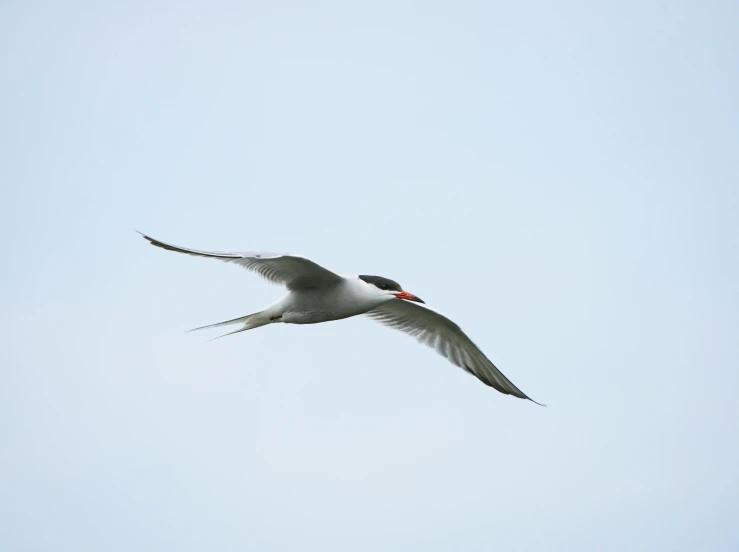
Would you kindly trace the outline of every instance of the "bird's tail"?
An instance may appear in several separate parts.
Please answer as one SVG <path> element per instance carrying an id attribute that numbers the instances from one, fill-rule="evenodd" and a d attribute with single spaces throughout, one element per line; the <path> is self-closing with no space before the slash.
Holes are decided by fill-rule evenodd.
<path id="1" fill-rule="evenodd" d="M 242 324 L 244 326 L 228 333 L 212 339 L 216 339 L 259 327 L 269 324 L 271 321 L 268 316 L 261 312 L 256 313 L 230 320 L 201 327 L 195 328 L 188 331 L 194 331 L 230 325 L 238 324 Z"/>

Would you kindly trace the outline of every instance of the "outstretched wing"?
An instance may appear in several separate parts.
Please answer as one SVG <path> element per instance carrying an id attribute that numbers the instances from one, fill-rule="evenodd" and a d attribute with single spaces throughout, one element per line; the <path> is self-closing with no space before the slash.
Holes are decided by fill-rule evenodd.
<path id="1" fill-rule="evenodd" d="M 455 365 L 460 367 L 486 384 L 505 394 L 534 401 L 519 389 L 496 367 L 455 323 L 436 311 L 422 304 L 400 300 L 390 300 L 367 313 L 368 316 L 390 327 L 404 332 L 418 339 L 419 342 L 431 347 Z"/>
<path id="2" fill-rule="evenodd" d="M 168 250 L 191 255 L 217 259 L 222 261 L 235 263 L 258 274 L 273 283 L 283 285 L 291 290 L 328 287 L 341 281 L 342 277 L 310 260 L 301 256 L 270 253 L 242 252 L 220 252 L 196 250 L 175 246 L 155 239 L 142 233 L 141 235 L 153 245 Z"/>

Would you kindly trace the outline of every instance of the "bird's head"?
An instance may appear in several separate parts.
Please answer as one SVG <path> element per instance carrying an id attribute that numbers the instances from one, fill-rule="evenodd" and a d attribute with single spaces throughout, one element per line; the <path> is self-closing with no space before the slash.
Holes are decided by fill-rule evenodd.
<path id="1" fill-rule="evenodd" d="M 426 303 L 418 297 L 408 292 L 404 291 L 398 283 L 390 279 L 378 276 L 364 275 L 358 275 L 359 279 L 363 281 L 370 286 L 374 287 L 376 291 L 373 292 L 383 296 L 387 296 L 389 299 L 393 297 L 414 302 Z"/>

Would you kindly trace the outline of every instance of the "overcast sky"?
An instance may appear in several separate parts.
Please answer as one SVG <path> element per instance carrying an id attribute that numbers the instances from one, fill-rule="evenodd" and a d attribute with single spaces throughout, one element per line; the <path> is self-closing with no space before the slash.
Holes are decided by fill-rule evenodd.
<path id="1" fill-rule="evenodd" d="M 0 5 L 0 229 L 4 238 L 0 300 L 0 549 L 10 551 L 185 551 L 718 550 L 739 550 L 739 66 L 738 3 L 731 1 L 314 2 L 6 1 Z M 224 250 L 269 250 L 303 254 L 340 273 L 389 276 L 456 321 L 518 387 L 548 408 L 499 394 L 402 334 L 361 318 L 313 326 L 276 325 L 207 343 L 213 335 L 185 330 L 260 310 L 283 291 L 236 267 L 152 248 L 133 229 L 183 246 Z"/>

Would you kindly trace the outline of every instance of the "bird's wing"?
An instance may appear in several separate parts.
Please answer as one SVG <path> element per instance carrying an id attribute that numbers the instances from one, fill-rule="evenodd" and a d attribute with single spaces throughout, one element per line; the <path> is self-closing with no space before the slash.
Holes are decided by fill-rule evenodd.
<path id="1" fill-rule="evenodd" d="M 326 269 L 314 262 L 301 256 L 269 253 L 243 252 L 218 252 L 195 250 L 176 246 L 162 242 L 146 235 L 141 235 L 153 245 L 165 249 L 191 255 L 212 258 L 227 262 L 232 262 L 258 274 L 271 282 L 283 285 L 290 290 L 326 287 L 333 285 L 341 281 L 342 277 Z"/>
<path id="2" fill-rule="evenodd" d="M 436 311 L 422 304 L 400 300 L 390 300 L 365 314 L 370 317 L 392 328 L 397 329 L 417 338 L 419 342 L 431 347 L 454 364 L 462 368 L 499 392 L 534 401 L 519 389 L 496 367 L 455 323 Z"/>

